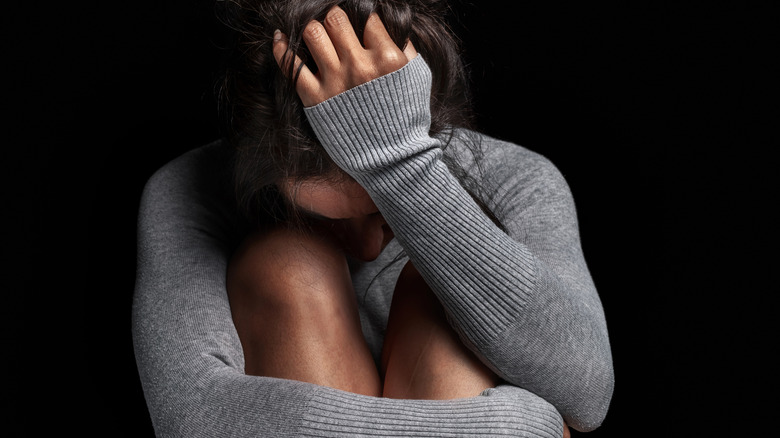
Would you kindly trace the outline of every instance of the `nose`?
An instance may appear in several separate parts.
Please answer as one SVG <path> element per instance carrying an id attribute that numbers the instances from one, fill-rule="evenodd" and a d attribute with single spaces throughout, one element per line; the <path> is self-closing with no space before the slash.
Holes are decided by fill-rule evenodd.
<path id="1" fill-rule="evenodd" d="M 353 256 L 364 261 L 371 261 L 376 259 L 387 244 L 391 241 L 394 236 L 392 231 L 380 213 L 374 213 L 358 220 L 350 221 L 348 233 L 350 237 L 349 247 Z"/>

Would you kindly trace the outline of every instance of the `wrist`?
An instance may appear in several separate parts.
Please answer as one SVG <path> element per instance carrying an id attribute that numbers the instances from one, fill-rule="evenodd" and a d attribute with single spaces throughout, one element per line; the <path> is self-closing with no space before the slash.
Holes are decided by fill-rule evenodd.
<path id="1" fill-rule="evenodd" d="M 424 60 L 418 56 L 401 69 L 349 90 L 310 108 L 306 108 L 306 115 L 320 142 L 337 165 L 352 176 L 389 166 L 437 145 L 428 135 L 430 127 L 430 106 L 431 72 Z"/>

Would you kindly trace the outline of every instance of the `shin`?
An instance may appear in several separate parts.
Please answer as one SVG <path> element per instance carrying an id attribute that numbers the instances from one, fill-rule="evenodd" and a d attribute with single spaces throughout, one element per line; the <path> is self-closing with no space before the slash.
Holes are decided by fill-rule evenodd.
<path id="1" fill-rule="evenodd" d="M 446 319 L 443 307 L 410 262 L 402 271 L 394 294 L 382 358 L 382 369 L 384 377 L 384 396 L 395 398 L 436 399 L 450 399 L 476 396 L 487 388 L 495 386 L 499 380 L 460 340 Z"/>

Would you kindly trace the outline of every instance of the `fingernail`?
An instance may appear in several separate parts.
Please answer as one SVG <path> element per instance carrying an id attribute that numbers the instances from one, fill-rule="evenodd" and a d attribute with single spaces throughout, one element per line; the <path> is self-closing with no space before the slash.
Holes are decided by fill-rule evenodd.
<path id="1" fill-rule="evenodd" d="M 282 36 L 281 30 L 277 29 L 274 32 L 273 41 L 276 42 L 281 40 Z"/>

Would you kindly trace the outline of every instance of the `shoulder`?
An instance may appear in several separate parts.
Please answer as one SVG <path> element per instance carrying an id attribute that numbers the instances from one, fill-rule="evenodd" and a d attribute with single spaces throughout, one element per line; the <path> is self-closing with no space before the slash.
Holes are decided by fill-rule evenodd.
<path id="1" fill-rule="evenodd" d="M 472 131 L 458 130 L 444 153 L 466 170 L 469 176 L 490 190 L 510 189 L 528 191 L 542 191 L 549 195 L 557 194 L 569 196 L 570 192 L 564 176 L 556 165 L 545 156 L 521 145 Z"/>
<path id="2" fill-rule="evenodd" d="M 165 191 L 169 192 L 172 190 L 190 192 L 196 192 L 202 189 L 210 188 L 206 192 L 213 192 L 216 188 L 223 189 L 227 180 L 229 168 L 228 164 L 231 159 L 231 154 L 227 145 L 221 140 L 217 140 L 208 144 L 197 147 L 178 156 L 163 165 L 153 173 L 146 183 L 145 191 Z"/>
<path id="3" fill-rule="evenodd" d="M 138 225 L 140 238 L 193 243 L 218 238 L 235 245 L 236 238 L 245 232 L 245 224 L 241 222 L 232 192 L 229 163 L 232 158 L 229 149 L 221 140 L 193 149 L 169 161 L 153 173 L 146 181 L 139 202 Z"/>
<path id="4" fill-rule="evenodd" d="M 451 143 L 446 153 L 455 158 L 467 174 L 469 187 L 485 204 L 515 238 L 522 240 L 530 234 L 547 235 L 554 229 L 560 234 L 564 230 L 575 231 L 577 222 L 575 205 L 569 185 L 558 167 L 545 156 L 520 145 L 474 132 L 467 131 Z"/>

